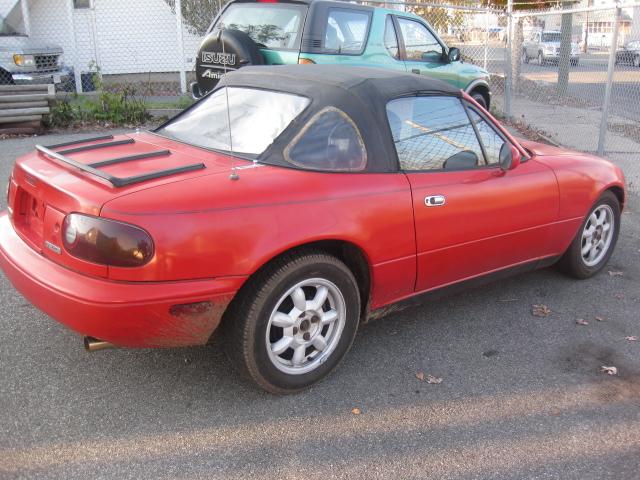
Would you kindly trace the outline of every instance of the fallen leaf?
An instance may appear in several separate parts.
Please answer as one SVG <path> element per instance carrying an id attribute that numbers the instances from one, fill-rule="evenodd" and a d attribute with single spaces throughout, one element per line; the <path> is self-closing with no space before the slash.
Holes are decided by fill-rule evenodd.
<path id="1" fill-rule="evenodd" d="M 538 317 L 544 317 L 548 316 L 551 312 L 551 309 L 545 305 L 533 305 L 532 308 L 532 315 Z"/>
<path id="2" fill-rule="evenodd" d="M 620 300 L 625 298 L 625 297 L 624 293 L 616 293 L 614 296 L 615 298 Z"/>
<path id="3" fill-rule="evenodd" d="M 425 377 L 423 372 L 419 372 L 415 375 L 418 380 L 423 381 Z"/>
<path id="4" fill-rule="evenodd" d="M 427 383 L 432 384 L 438 384 L 442 383 L 443 379 L 442 378 L 438 378 L 431 375 L 428 375 L 427 378 Z"/>
<path id="5" fill-rule="evenodd" d="M 351 411 L 352 414 L 356 415 L 360 415 L 362 413 L 360 409 L 356 407 L 354 407 Z"/>
<path id="6" fill-rule="evenodd" d="M 608 274 L 612 277 L 622 277 L 624 274 L 624 272 L 620 271 L 608 271 Z"/>
<path id="7" fill-rule="evenodd" d="M 595 319 L 600 322 L 604 321 L 604 318 L 599 316 L 596 316 Z"/>
<path id="8" fill-rule="evenodd" d="M 609 375 L 617 375 L 617 368 L 614 366 L 601 366 L 600 371 Z"/>
<path id="9" fill-rule="evenodd" d="M 576 322 L 576 324 L 584 326 L 590 325 L 589 324 L 586 320 L 582 319 L 577 319 Z"/>
<path id="10" fill-rule="evenodd" d="M 628 336 L 624 338 L 627 340 L 630 341 L 638 341 L 638 337 L 636 336 Z"/>

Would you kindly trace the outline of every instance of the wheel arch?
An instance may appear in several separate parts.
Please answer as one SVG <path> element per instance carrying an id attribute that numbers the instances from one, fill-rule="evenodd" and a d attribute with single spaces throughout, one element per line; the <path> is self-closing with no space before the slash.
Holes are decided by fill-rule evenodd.
<path id="1" fill-rule="evenodd" d="M 361 321 L 365 320 L 369 309 L 372 277 L 371 264 L 364 250 L 353 242 L 341 239 L 321 239 L 296 245 L 276 253 L 260 264 L 250 275 L 236 294 L 223 315 L 220 326 L 221 328 L 227 321 L 227 313 L 234 310 L 230 307 L 242 299 L 243 295 L 252 289 L 257 278 L 275 262 L 281 258 L 287 256 L 301 255 L 307 252 L 322 252 L 336 257 L 346 265 L 355 277 L 361 300 L 361 308 L 360 317 Z"/>
<path id="2" fill-rule="evenodd" d="M 621 186 L 617 185 L 613 185 L 608 187 L 605 191 L 611 191 L 616 197 L 620 203 L 621 212 L 623 209 L 624 211 L 625 200 L 626 200 L 625 196 L 625 192 L 623 188 Z"/>
<path id="3" fill-rule="evenodd" d="M 479 79 L 472 82 L 465 88 L 465 92 L 470 95 L 473 95 L 473 93 L 479 93 L 484 97 L 487 107 L 488 112 L 491 106 L 491 94 L 489 84 L 484 79 Z"/>

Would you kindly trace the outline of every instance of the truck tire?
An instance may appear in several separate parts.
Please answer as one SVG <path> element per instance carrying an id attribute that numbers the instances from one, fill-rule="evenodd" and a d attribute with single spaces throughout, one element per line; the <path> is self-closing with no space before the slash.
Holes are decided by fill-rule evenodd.
<path id="1" fill-rule="evenodd" d="M 5 70 L 1 69 L 0 70 L 0 85 L 13 85 L 14 83 L 13 79 L 10 73 Z"/>
<path id="2" fill-rule="evenodd" d="M 258 46 L 249 35 L 239 30 L 231 29 L 222 29 L 207 36 L 200 46 L 196 63 L 196 74 L 198 86 L 202 95 L 206 94 L 214 89 L 222 76 L 226 73 L 248 65 L 261 65 L 265 63 Z"/>

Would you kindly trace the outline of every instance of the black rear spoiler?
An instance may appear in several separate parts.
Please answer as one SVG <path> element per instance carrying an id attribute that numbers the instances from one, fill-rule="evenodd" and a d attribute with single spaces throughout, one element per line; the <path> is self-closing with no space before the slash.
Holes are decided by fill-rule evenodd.
<path id="1" fill-rule="evenodd" d="M 99 137 L 60 144 L 48 146 L 36 145 L 37 150 L 48 157 L 54 159 L 105 180 L 115 187 L 123 187 L 129 185 L 180 173 L 204 169 L 206 168 L 203 163 L 193 164 L 171 169 L 160 170 L 135 176 L 127 177 L 116 177 L 95 167 L 104 166 L 160 156 L 170 155 L 170 150 L 162 150 L 104 160 L 90 164 L 85 164 L 63 155 L 63 153 L 70 153 L 132 143 L 136 142 L 133 139 L 95 144 L 70 149 L 60 152 L 56 152 L 51 149 L 54 148 L 95 141 L 96 140 L 112 139 L 112 136 Z"/>

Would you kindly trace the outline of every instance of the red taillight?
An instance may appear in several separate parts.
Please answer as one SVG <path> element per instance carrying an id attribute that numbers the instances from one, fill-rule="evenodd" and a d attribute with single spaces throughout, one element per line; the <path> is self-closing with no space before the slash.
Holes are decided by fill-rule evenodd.
<path id="1" fill-rule="evenodd" d="M 257 0 L 257 3 L 278 3 L 279 0 Z"/>
<path id="2" fill-rule="evenodd" d="M 73 213 L 66 217 L 63 224 L 62 237 L 64 247 L 70 255 L 91 262 L 106 265 L 122 267 L 135 267 L 143 265 L 151 259 L 154 253 L 154 247 L 153 242 L 149 234 L 141 228 L 125 223 L 81 214 Z"/>
<path id="3" fill-rule="evenodd" d="M 316 63 L 312 60 L 307 58 L 299 58 L 298 63 L 301 64 L 314 64 Z"/>

